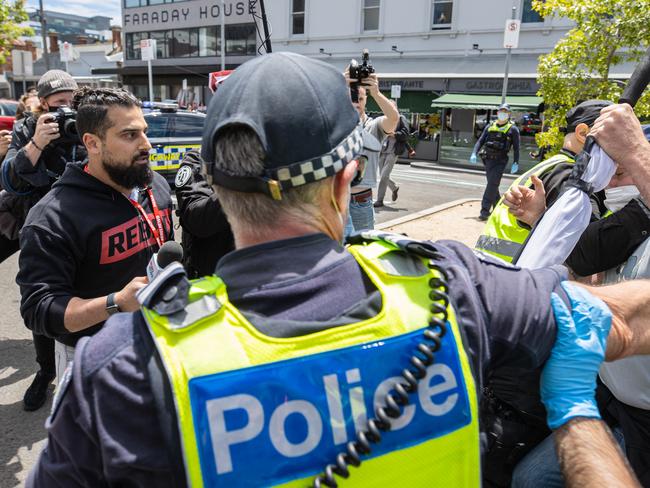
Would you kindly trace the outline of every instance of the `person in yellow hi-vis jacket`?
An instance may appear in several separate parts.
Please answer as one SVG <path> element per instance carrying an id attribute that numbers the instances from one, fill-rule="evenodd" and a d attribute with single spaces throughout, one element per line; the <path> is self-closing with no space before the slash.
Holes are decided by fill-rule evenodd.
<path id="1" fill-rule="evenodd" d="M 576 156 L 582 149 L 591 126 L 599 116 L 601 109 L 611 104 L 611 102 L 598 100 L 590 100 L 577 105 L 567 112 L 565 134 L 562 150 L 557 154 L 541 162 L 515 180 L 508 190 L 495 206 L 476 244 L 476 249 L 492 254 L 508 262 L 520 254 L 534 222 L 541 212 L 555 203 L 569 179 Z M 538 197 L 536 201 L 543 205 L 541 209 L 536 209 L 535 218 L 529 217 L 533 212 L 524 212 L 515 204 L 509 203 L 521 200 L 522 193 L 531 194 L 525 188 L 533 188 Z M 604 196 L 591 194 L 594 211 L 594 219 L 600 218 L 605 209 L 603 204 Z M 521 208 L 529 209 L 531 205 L 526 205 Z"/>
<path id="2" fill-rule="evenodd" d="M 650 290 L 635 283 L 591 290 L 559 284 L 566 278 L 562 268 L 523 271 L 488 257 L 478 257 L 457 242 L 420 242 L 372 231 L 353 236 L 347 246 L 342 245 L 351 185 L 360 180 L 358 157 L 380 147 L 361 127 L 343 76 L 331 65 L 288 52 L 261 56 L 240 66 L 221 87 L 209 106 L 202 151 L 205 167 L 231 225 L 237 249 L 220 259 L 214 275 L 190 282 L 178 262 L 166 267 L 138 296 L 142 309 L 135 313 L 114 315 L 98 335 L 80 343 L 48 423 L 48 444 L 28 480 L 27 486 L 307 486 L 481 486 L 481 437 L 478 411 L 483 383 L 493 368 L 506 364 L 532 369 L 545 368 L 543 391 L 551 425 L 564 434 L 562 447 L 597 435 L 606 448 L 611 442 L 594 406 L 595 375 L 607 349 L 610 358 L 650 352 L 650 346 L 633 337 L 649 320 Z M 626 481 L 631 476 L 620 456 L 585 455 L 577 448 L 566 467 L 595 465 L 588 475 L 600 477 L 603 465 Z M 617 304 L 614 320 L 606 304 L 593 295 Z M 587 342 L 576 336 L 577 329 L 595 339 Z M 551 304 L 552 294 L 560 317 L 556 322 Z"/>

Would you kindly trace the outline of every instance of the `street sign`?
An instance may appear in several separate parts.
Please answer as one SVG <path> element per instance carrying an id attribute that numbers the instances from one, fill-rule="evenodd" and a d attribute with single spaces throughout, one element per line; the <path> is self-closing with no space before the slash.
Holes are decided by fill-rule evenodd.
<path id="1" fill-rule="evenodd" d="M 144 39 L 140 41 L 141 57 L 142 61 L 150 61 L 156 59 L 156 39 Z"/>
<path id="2" fill-rule="evenodd" d="M 391 85 L 391 98 L 394 99 L 399 99 L 401 96 L 401 85 Z"/>
<path id="3" fill-rule="evenodd" d="M 60 60 L 65 63 L 68 62 L 73 61 L 73 51 L 72 46 L 69 42 L 64 42 L 60 51 Z"/>
<path id="4" fill-rule="evenodd" d="M 521 25 L 521 21 L 516 19 L 508 19 L 505 24 L 504 39 L 504 48 L 509 49 L 514 49 L 518 47 L 519 34 Z"/>

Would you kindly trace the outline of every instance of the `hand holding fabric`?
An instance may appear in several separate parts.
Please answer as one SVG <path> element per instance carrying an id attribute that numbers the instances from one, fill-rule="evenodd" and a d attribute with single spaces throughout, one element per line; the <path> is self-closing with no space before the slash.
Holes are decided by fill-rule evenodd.
<path id="1" fill-rule="evenodd" d="M 583 288 L 564 281 L 561 285 L 569 297 L 572 309 L 570 313 L 564 302 L 554 293 L 551 298 L 557 329 L 556 340 L 550 355 L 544 367 L 541 378 L 541 397 L 547 411 L 547 423 L 551 429 L 557 429 L 574 417 L 601 418 L 595 399 L 596 377 L 605 356 L 606 344 L 612 320 L 611 312 L 604 302 L 592 295 Z"/>

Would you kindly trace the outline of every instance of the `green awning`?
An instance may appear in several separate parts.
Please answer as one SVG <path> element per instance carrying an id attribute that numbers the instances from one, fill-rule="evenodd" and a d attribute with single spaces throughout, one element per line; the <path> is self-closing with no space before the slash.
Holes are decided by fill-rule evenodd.
<path id="1" fill-rule="evenodd" d="M 412 113 L 418 113 L 427 114 L 432 112 L 431 107 L 431 99 L 436 95 L 432 92 L 419 92 L 401 91 L 401 97 L 398 101 L 398 107 L 401 112 Z M 374 100 L 369 95 L 366 110 L 368 112 L 378 112 L 379 108 Z M 381 91 L 384 95 L 390 98 L 390 91 Z"/>
<path id="2" fill-rule="evenodd" d="M 448 93 L 432 101 L 431 108 L 442 108 L 479 109 L 497 109 L 501 104 L 501 96 L 497 95 L 482 95 L 460 94 Z M 528 110 L 537 111 L 538 107 L 543 101 L 542 97 L 532 96 L 507 96 L 506 101 L 510 106 L 512 110 Z"/>

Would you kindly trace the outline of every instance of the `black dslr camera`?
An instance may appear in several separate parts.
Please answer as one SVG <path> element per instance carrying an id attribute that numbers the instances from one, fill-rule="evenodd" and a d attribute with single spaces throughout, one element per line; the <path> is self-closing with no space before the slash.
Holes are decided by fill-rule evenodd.
<path id="1" fill-rule="evenodd" d="M 367 78 L 376 71 L 370 62 L 369 57 L 369 50 L 365 48 L 362 52 L 362 62 L 360 65 L 357 60 L 353 59 L 350 61 L 349 72 L 349 76 L 351 80 L 357 80 L 350 84 L 350 89 L 352 102 L 357 103 L 358 101 L 358 87 L 363 85 L 363 80 Z"/>
<path id="2" fill-rule="evenodd" d="M 66 106 L 56 108 L 58 109 L 53 114 L 52 122 L 58 122 L 60 137 L 54 141 L 54 144 L 62 144 L 66 145 L 75 144 L 82 144 L 81 140 L 77 131 L 76 120 L 77 112 L 71 108 Z"/>

